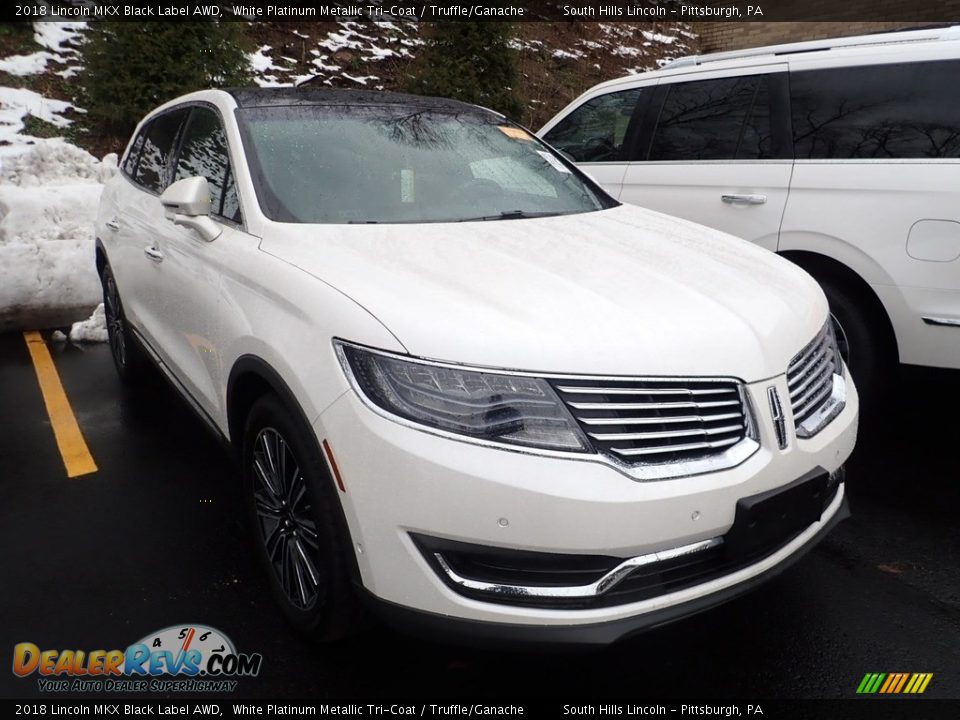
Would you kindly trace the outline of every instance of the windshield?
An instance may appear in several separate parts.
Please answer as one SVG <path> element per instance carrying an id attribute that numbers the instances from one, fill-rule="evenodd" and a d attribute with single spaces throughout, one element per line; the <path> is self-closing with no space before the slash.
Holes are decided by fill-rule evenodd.
<path id="1" fill-rule="evenodd" d="M 508 219 L 589 212 L 611 207 L 617 203 L 536 138 L 501 118 L 479 112 L 427 109 L 408 106 L 310 106 L 249 108 L 238 111 L 245 145 L 261 208 L 270 219 L 283 222 L 332 224 L 343 223 L 405 223 Z"/>

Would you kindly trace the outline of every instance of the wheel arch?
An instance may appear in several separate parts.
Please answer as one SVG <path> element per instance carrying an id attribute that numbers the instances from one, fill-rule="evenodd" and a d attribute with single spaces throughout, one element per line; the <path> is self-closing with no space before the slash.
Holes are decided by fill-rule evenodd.
<path id="1" fill-rule="evenodd" d="M 226 408 L 229 440 L 239 453 L 242 449 L 243 425 L 250 410 L 257 399 L 266 393 L 272 393 L 278 396 L 285 406 L 297 415 L 297 419 L 307 428 L 312 428 L 312 424 L 292 391 L 279 372 L 265 360 L 255 355 L 247 354 L 239 357 L 232 366 L 227 383 Z"/>
<path id="2" fill-rule="evenodd" d="M 799 266 L 819 281 L 823 279 L 832 282 L 856 295 L 859 300 L 863 301 L 873 321 L 878 324 L 879 328 L 889 343 L 890 349 L 896 356 L 895 360 L 899 361 L 899 351 L 896 333 L 889 313 L 878 295 L 864 278 L 857 272 L 844 263 L 833 258 L 816 252 L 801 250 L 785 250 L 777 254 Z"/>

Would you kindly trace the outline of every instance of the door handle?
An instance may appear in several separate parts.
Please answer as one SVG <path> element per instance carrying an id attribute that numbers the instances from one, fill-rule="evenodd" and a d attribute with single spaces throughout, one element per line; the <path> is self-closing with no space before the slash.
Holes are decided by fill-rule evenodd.
<path id="1" fill-rule="evenodd" d="M 164 261 L 164 256 L 162 252 L 157 247 L 153 246 L 148 246 L 144 248 L 144 253 L 150 260 L 158 263 Z"/>
<path id="2" fill-rule="evenodd" d="M 767 199 L 767 195 L 757 194 L 723 194 L 721 197 L 722 202 L 729 204 L 758 205 L 766 203 Z"/>
<path id="3" fill-rule="evenodd" d="M 120 224 L 118 218 L 115 216 L 109 220 L 105 222 L 106 227 L 114 231 L 120 231 Z"/>

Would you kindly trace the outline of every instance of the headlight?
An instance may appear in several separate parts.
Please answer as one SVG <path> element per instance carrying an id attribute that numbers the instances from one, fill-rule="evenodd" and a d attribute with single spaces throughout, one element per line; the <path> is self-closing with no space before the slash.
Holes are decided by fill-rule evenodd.
<path id="1" fill-rule="evenodd" d="M 367 350 L 337 341 L 335 347 L 355 390 L 372 406 L 409 421 L 448 432 L 487 441 L 555 450 L 587 451 L 589 446 L 576 424 L 547 382 L 539 378 L 463 370 L 452 366 L 402 359 L 397 356 Z"/>

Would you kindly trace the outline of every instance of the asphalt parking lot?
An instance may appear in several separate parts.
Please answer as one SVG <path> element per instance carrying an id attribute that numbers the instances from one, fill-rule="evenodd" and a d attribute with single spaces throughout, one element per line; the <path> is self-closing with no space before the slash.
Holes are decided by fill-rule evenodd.
<path id="1" fill-rule="evenodd" d="M 48 344 L 62 383 L 98 471 L 68 479 L 22 334 L 4 334 L 0 340 L 0 652 L 9 659 L 14 643 L 28 641 L 47 648 L 121 648 L 155 630 L 180 623 L 204 623 L 226 632 L 243 651 L 263 653 L 261 675 L 240 682 L 236 697 L 401 697 L 425 692 L 493 699 L 599 695 L 671 698 L 691 693 L 710 698 L 851 697 L 866 672 L 933 672 L 925 698 L 960 698 L 960 412 L 960 373 L 904 369 L 861 438 L 847 476 L 853 516 L 787 573 L 749 595 L 702 615 L 650 632 L 597 654 L 530 654 L 449 647 L 395 633 L 375 624 L 346 644 L 323 647 L 303 642 L 286 627 L 251 556 L 232 465 L 215 439 L 161 380 L 133 393 L 120 388 L 106 347 Z M 0 670 L 0 696 L 39 696 L 36 679 L 20 679 Z"/>

